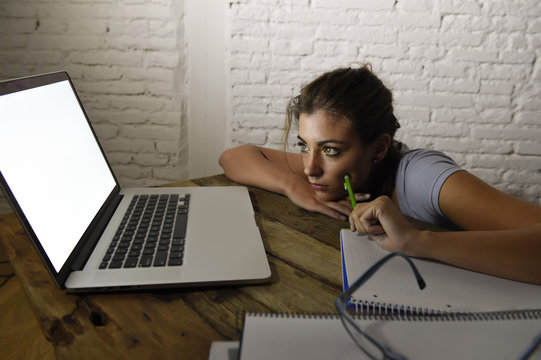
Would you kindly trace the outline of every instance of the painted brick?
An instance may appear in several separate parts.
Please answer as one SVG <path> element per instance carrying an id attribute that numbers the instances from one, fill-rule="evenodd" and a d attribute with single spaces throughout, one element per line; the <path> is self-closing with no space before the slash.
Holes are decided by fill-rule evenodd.
<path id="1" fill-rule="evenodd" d="M 517 146 L 517 153 L 521 155 L 538 155 L 541 151 L 541 144 L 537 138 L 536 140 L 538 141 L 522 142 L 518 143 Z M 541 161 L 538 160 L 540 168 L 541 168 Z"/>
<path id="2" fill-rule="evenodd" d="M 3 35 L 3 36 L 7 35 L 20 34 L 25 34 L 34 32 L 39 25 L 37 24 L 35 19 L 19 18 L 8 18 L 0 21 L 0 31 Z"/>
<path id="3" fill-rule="evenodd" d="M 534 125 L 541 126 L 541 111 L 521 111 L 516 114 L 515 119 L 516 120 L 518 124 L 525 125 Z"/>
<path id="4" fill-rule="evenodd" d="M 483 110 L 479 115 L 479 116 L 474 118 L 479 125 L 479 123 L 498 124 L 507 124 L 511 123 L 512 119 L 512 113 L 510 109 L 504 109 L 491 109 Z"/>
<path id="5" fill-rule="evenodd" d="M 510 82 L 496 81 L 481 81 L 481 86 L 480 93 L 486 93 L 504 95 L 509 95 L 513 92 L 514 84 Z"/>
<path id="6" fill-rule="evenodd" d="M 490 94 L 478 94 L 475 101 L 476 105 L 482 108 L 510 108 L 511 104 L 511 97 L 506 95 Z"/>
<path id="7" fill-rule="evenodd" d="M 246 129 L 239 130 L 233 134 L 233 138 L 237 141 L 241 143 L 249 143 L 257 145 L 264 145 L 266 141 L 267 133 L 259 129 L 246 128 Z"/>
<path id="8" fill-rule="evenodd" d="M 433 93 L 419 92 L 414 94 L 409 98 L 407 100 L 408 103 L 412 105 L 437 107 L 466 108 L 473 106 L 473 100 L 471 96 L 460 94 L 447 94 Z M 401 101 L 398 103 L 402 103 Z"/>
<path id="9" fill-rule="evenodd" d="M 459 28 L 457 29 L 453 29 L 446 33 L 440 34 L 440 40 L 446 43 L 447 45 L 452 46 L 452 45 L 468 47 L 477 47 L 481 46 L 483 42 L 485 37 L 485 33 L 481 31 L 467 32 Z"/>
<path id="10" fill-rule="evenodd" d="M 276 114 L 243 114 L 235 118 L 241 126 L 247 128 L 276 128 L 278 123 L 279 125 L 283 120 L 283 116 Z"/>
<path id="11" fill-rule="evenodd" d="M 141 139 L 150 139 L 171 140 L 178 139 L 178 131 L 175 131 L 174 127 L 159 126 L 141 125 L 133 125 L 135 126 L 123 127 L 121 130 L 119 135 L 127 138 L 136 140 Z"/>
<path id="12" fill-rule="evenodd" d="M 479 3 L 473 0 L 450 0 L 440 3 L 440 11 L 445 14 L 473 14 L 477 15 L 481 13 L 481 9 Z"/>
<path id="13" fill-rule="evenodd" d="M 451 49 L 450 53 L 452 58 L 459 61 L 485 62 L 498 62 L 498 52 L 493 50 L 474 49 L 468 48 L 454 48 L 456 49 Z"/>
<path id="14" fill-rule="evenodd" d="M 398 37 L 398 41 L 403 43 L 422 44 L 427 44 L 434 45 L 438 43 L 439 39 L 438 33 L 436 31 L 428 30 L 412 29 L 414 30 L 403 30 L 399 32 Z"/>
<path id="15" fill-rule="evenodd" d="M 137 154 L 133 156 L 133 162 L 136 164 L 153 168 L 162 166 L 168 164 L 169 160 L 169 156 L 157 154 L 154 152 L 150 153 L 143 153 Z"/>
<path id="16" fill-rule="evenodd" d="M 150 139 L 139 139 L 135 142 L 132 138 L 118 137 L 113 140 L 109 141 L 106 139 L 99 139 L 106 153 L 121 152 L 133 153 L 144 152 L 150 152 L 154 151 L 155 147 L 154 142 Z"/>
<path id="17" fill-rule="evenodd" d="M 458 139 L 454 138 L 437 138 L 434 143 L 434 148 L 447 153 L 460 153 L 462 156 L 470 154 L 478 154 L 507 155 L 513 153 L 513 145 L 509 142 L 502 142 L 497 140 L 493 141 L 483 141 L 481 149 L 479 141 Z M 459 157 L 455 155 L 454 159 L 457 160 Z M 495 168 L 496 171 L 498 168 Z"/>
<path id="18" fill-rule="evenodd" d="M 472 130 L 472 134 L 474 138 L 483 139 L 498 139 L 515 140 L 538 141 L 541 137 L 541 129 L 521 128 L 506 127 L 494 126 L 489 127 L 474 127 Z"/>
<path id="19" fill-rule="evenodd" d="M 433 5 L 432 1 L 426 0 L 401 0 L 398 4 L 398 8 L 407 11 L 430 12 L 432 11 Z"/>
<path id="20" fill-rule="evenodd" d="M 411 55 L 411 59 L 424 62 L 428 60 L 433 61 L 441 58 L 446 53 L 443 49 L 431 46 L 423 45 L 411 45 L 409 52 Z"/>

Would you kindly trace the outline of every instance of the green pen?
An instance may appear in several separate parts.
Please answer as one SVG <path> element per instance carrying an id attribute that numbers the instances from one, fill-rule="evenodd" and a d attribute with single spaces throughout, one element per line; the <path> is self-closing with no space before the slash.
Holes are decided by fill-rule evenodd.
<path id="1" fill-rule="evenodd" d="M 353 209 L 354 208 L 356 207 L 356 201 L 354 193 L 349 179 L 349 175 L 347 173 L 344 177 L 345 183 L 344 182 L 344 187 L 348 192 Z"/>

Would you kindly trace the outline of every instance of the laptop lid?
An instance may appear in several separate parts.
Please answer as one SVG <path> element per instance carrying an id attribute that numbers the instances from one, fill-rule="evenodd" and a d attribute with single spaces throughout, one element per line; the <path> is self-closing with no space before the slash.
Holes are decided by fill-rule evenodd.
<path id="1" fill-rule="evenodd" d="M 59 72 L 31 77 L 0 82 L 0 183 L 5 194 L 35 247 L 57 284 L 62 287 L 78 254 L 91 237 L 96 235 L 96 227 L 102 215 L 114 200 L 119 191 L 119 185 L 106 159 L 66 72 Z"/>

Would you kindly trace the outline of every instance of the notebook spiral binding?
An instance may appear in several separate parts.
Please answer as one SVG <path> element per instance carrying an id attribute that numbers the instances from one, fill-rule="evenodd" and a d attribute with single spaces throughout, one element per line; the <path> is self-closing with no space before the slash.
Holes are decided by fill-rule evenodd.
<path id="1" fill-rule="evenodd" d="M 353 308 L 356 314 L 364 314 L 384 316 L 403 316 L 407 315 L 424 317 L 445 316 L 453 312 L 423 308 L 421 307 L 409 306 L 383 303 L 371 301 L 359 300 L 350 299 L 347 304 L 349 308 Z"/>
<path id="2" fill-rule="evenodd" d="M 364 320 L 380 320 L 403 321 L 491 321 L 514 320 L 537 320 L 541 319 L 541 309 L 523 310 L 490 312 L 461 312 L 461 313 L 429 311 L 421 312 L 402 312 L 357 313 L 352 317 Z M 256 317 L 282 318 L 323 319 L 339 319 L 339 315 L 334 313 L 297 313 L 285 312 L 275 313 L 253 312 L 247 312 L 244 314 Z"/>
<path id="3" fill-rule="evenodd" d="M 246 312 L 246 315 L 257 317 L 285 318 L 298 318 L 329 319 L 339 319 L 339 315 L 332 313 L 303 313 L 281 312 L 276 313 L 254 312 Z"/>
<path id="4" fill-rule="evenodd" d="M 348 305 L 357 318 L 379 318 L 401 320 L 436 321 L 440 320 L 451 321 L 472 321 L 495 320 L 518 320 L 541 319 L 541 309 L 515 310 L 488 312 L 458 312 L 429 309 L 424 308 L 368 301 L 350 300 Z"/>

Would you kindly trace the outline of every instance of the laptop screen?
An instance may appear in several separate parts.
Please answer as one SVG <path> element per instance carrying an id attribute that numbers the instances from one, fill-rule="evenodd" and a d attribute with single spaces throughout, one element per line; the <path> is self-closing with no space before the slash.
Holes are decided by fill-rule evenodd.
<path id="1" fill-rule="evenodd" d="M 116 185 L 115 179 L 104 157 L 69 81 L 64 80 L 57 82 L 10 93 L 0 96 L 0 172 L 55 269 L 58 273 Z"/>

